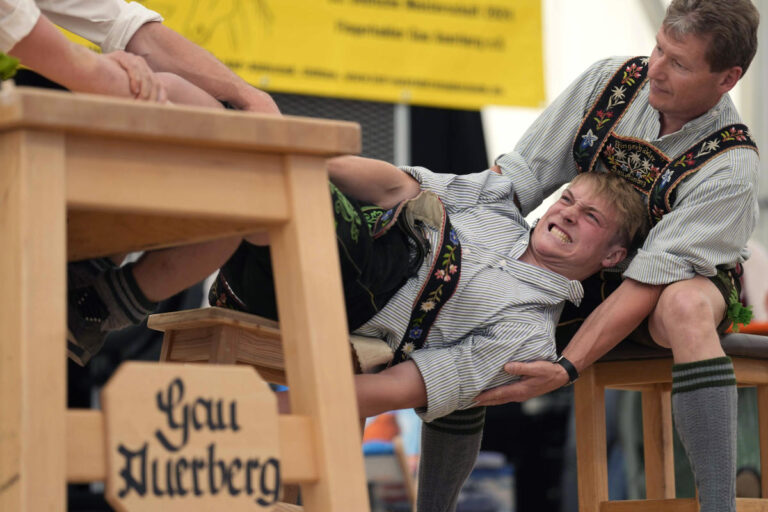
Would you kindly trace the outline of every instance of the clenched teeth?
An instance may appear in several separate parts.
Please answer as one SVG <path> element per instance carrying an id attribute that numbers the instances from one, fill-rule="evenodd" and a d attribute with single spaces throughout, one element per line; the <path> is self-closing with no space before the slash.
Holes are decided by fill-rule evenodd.
<path id="1" fill-rule="evenodd" d="M 572 243 L 572 239 L 563 231 L 553 224 L 550 228 L 550 232 L 554 235 L 563 243 L 567 244 Z"/>

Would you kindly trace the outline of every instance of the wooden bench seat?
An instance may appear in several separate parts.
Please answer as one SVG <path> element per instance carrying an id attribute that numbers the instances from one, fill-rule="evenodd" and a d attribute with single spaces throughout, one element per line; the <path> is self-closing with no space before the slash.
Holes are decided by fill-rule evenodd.
<path id="1" fill-rule="evenodd" d="M 281 335 L 278 322 L 254 315 L 220 307 L 208 307 L 197 309 L 151 315 L 147 323 L 150 328 L 164 332 L 160 361 L 203 362 L 223 364 L 251 364 L 266 381 L 278 384 L 287 384 L 285 372 Z M 372 372 L 384 366 L 392 359 L 393 350 L 381 340 L 352 335 L 350 339 L 352 356 L 355 360 L 356 370 L 365 373 Z"/>
<path id="2" fill-rule="evenodd" d="M 579 506 L 580 512 L 634 512 L 695 511 L 699 508 L 695 499 L 675 499 L 675 493 L 671 399 L 671 372 L 673 364 L 670 351 L 624 342 L 584 372 L 574 385 L 577 452 Z M 607 388 L 641 391 L 642 395 L 642 413 L 647 500 L 609 501 L 606 444 L 605 392 Z M 756 386 L 760 427 L 759 441 L 762 469 L 762 499 L 737 498 L 737 512 L 768 512 L 768 404 L 768 337 L 748 334 L 726 334 L 722 340 L 723 349 L 733 360 L 737 386 Z"/>

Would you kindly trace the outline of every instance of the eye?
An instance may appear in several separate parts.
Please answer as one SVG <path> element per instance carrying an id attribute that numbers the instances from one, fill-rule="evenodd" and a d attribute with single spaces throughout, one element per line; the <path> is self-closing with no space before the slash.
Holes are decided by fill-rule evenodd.
<path id="1" fill-rule="evenodd" d="M 559 200 L 567 204 L 571 204 L 573 201 L 571 197 L 569 195 L 563 194 Z"/>
<path id="2" fill-rule="evenodd" d="M 589 220 L 591 222 L 599 226 L 601 225 L 601 222 L 599 217 L 595 213 L 589 212 L 585 215 Z"/>

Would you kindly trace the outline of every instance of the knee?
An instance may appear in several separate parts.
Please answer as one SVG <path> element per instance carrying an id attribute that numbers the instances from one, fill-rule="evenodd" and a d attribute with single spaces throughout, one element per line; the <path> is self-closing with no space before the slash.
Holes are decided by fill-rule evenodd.
<path id="1" fill-rule="evenodd" d="M 696 286 L 687 286 L 685 282 L 671 284 L 662 292 L 657 305 L 650 319 L 649 326 L 653 338 L 663 346 L 669 347 L 684 340 L 700 338 L 705 332 L 714 332 L 717 323 L 715 319 L 716 314 L 709 296 Z"/>

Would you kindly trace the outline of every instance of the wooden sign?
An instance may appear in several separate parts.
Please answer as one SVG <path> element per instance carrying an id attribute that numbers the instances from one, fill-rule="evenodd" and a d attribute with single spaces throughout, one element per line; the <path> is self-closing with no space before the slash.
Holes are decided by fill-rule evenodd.
<path id="1" fill-rule="evenodd" d="M 251 367 L 190 364 L 164 364 L 129 362 L 122 365 L 103 390 L 102 399 L 105 414 L 108 470 L 105 497 L 116 510 L 129 512 L 211 510 L 239 511 L 270 510 L 277 501 L 280 487 L 277 408 L 275 395 Z"/>

